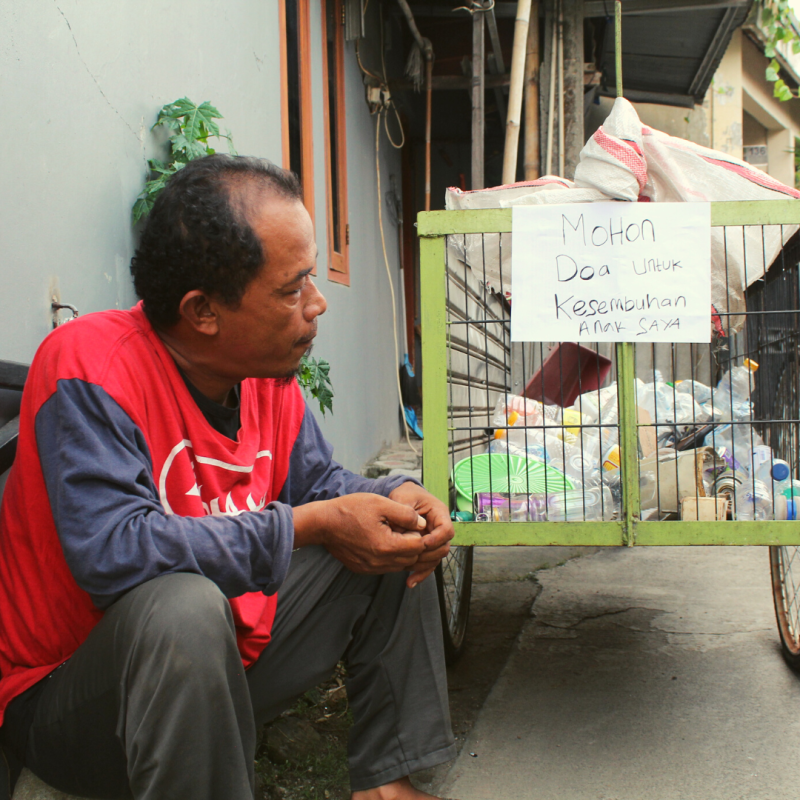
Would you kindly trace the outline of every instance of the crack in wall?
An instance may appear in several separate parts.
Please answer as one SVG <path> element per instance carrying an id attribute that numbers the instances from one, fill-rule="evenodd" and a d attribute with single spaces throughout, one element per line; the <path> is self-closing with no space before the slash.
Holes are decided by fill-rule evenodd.
<path id="1" fill-rule="evenodd" d="M 114 112 L 141 144 L 141 139 L 134 129 L 124 118 L 119 111 L 111 102 L 95 76 L 89 68 L 81 53 L 75 34 L 68 19 L 56 1 L 54 0 L 54 4 L 64 20 L 74 43 L 78 57 L 106 103 Z"/>

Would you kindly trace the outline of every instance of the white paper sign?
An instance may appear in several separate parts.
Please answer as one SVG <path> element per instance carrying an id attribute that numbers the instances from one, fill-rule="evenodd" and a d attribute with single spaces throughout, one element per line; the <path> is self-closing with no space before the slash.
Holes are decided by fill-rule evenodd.
<path id="1" fill-rule="evenodd" d="M 663 342 L 708 343 L 711 335 L 710 230 L 710 205 L 706 203 L 605 203 L 513 207 L 511 341 Z"/>

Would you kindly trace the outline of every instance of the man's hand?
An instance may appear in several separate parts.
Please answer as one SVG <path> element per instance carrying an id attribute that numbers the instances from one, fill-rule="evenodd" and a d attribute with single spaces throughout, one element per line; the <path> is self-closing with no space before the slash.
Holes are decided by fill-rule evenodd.
<path id="1" fill-rule="evenodd" d="M 406 582 L 411 589 L 432 573 L 440 562 L 449 553 L 449 543 L 454 534 L 453 525 L 446 505 L 432 495 L 423 488 L 411 482 L 405 482 L 389 494 L 390 499 L 410 507 L 425 519 L 426 525 L 422 538 L 425 549 L 416 562 L 410 569 L 411 573 Z"/>
<path id="2" fill-rule="evenodd" d="M 429 523 L 408 503 L 401 503 L 375 494 L 355 493 L 331 500 L 314 502 L 294 508 L 295 547 L 320 543 L 352 572 L 366 574 L 380 574 L 412 568 L 427 550 L 422 533 Z"/>

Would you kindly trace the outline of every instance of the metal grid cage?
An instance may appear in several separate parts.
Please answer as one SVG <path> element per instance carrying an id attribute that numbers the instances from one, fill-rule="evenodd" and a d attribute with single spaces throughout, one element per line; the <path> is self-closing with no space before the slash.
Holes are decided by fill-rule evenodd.
<path id="1" fill-rule="evenodd" d="M 797 527 L 782 524 L 797 517 L 792 481 L 798 479 L 800 289 L 797 226 L 800 216 L 793 202 L 712 203 L 712 230 L 724 255 L 712 272 L 714 308 L 711 344 L 512 343 L 510 333 L 511 210 L 427 213 L 420 216 L 422 267 L 423 385 L 426 431 L 424 464 L 426 484 L 454 510 L 459 544 L 645 544 L 800 543 Z"/>

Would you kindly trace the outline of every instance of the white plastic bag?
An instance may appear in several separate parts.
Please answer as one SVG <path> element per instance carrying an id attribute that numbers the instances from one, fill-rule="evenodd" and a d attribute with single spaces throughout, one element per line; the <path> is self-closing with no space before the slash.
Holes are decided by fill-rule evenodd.
<path id="1" fill-rule="evenodd" d="M 594 133 L 581 152 L 574 181 L 550 175 L 537 180 L 469 192 L 454 188 L 446 192 L 446 209 L 470 209 L 508 207 L 516 205 L 560 204 L 616 200 L 666 202 L 689 202 L 794 198 L 800 200 L 800 193 L 745 162 L 655 130 L 642 124 L 630 102 L 618 97 L 604 125 Z M 765 226 L 763 243 L 761 228 L 712 228 L 712 304 L 716 313 L 744 311 L 744 289 L 763 276 L 798 226 Z M 494 291 L 511 298 L 511 236 L 506 233 L 449 237 L 449 257 L 465 262 Z M 745 316 L 713 317 L 718 332 L 728 335 L 741 329 Z"/>

